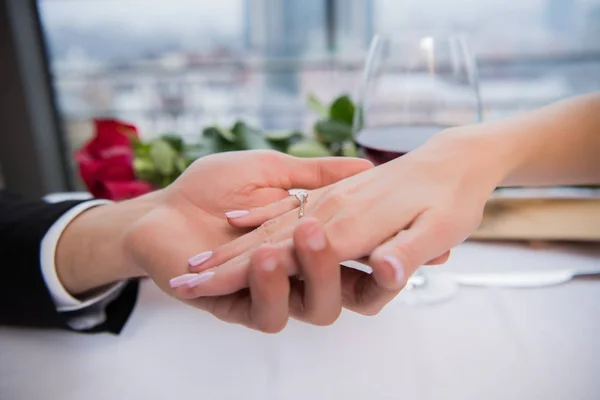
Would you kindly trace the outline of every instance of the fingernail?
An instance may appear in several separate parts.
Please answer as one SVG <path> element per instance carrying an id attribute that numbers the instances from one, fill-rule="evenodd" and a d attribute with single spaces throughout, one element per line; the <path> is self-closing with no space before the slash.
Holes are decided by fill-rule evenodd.
<path id="1" fill-rule="evenodd" d="M 197 277 L 187 282 L 187 287 L 191 288 L 195 287 L 212 279 L 215 274 L 215 272 L 209 271 L 210 272 L 205 272 L 197 275 Z"/>
<path id="2" fill-rule="evenodd" d="M 206 251 L 206 252 L 201 253 L 192 257 L 188 260 L 189 266 L 193 267 L 197 266 L 205 262 L 209 259 L 210 259 L 214 252 L 210 251 Z"/>
<path id="3" fill-rule="evenodd" d="M 230 211 L 225 213 L 226 217 L 230 219 L 234 219 L 239 218 L 245 216 L 249 214 L 249 211 L 243 210 L 233 210 L 235 211 Z"/>
<path id="4" fill-rule="evenodd" d="M 190 281 L 198 276 L 198 274 L 183 274 L 185 275 L 178 276 L 174 278 L 169 281 L 171 288 L 175 288 L 180 287 L 184 285 Z"/>
<path id="5" fill-rule="evenodd" d="M 260 265 L 263 270 L 269 272 L 274 271 L 277 266 L 277 261 L 274 256 L 269 256 L 267 257 L 261 261 L 261 265 Z"/>
<path id="6" fill-rule="evenodd" d="M 306 242 L 309 248 L 314 251 L 319 251 L 323 250 L 326 246 L 326 238 L 323 230 L 318 227 L 313 227 L 309 232 L 307 237 Z"/>
<path id="7" fill-rule="evenodd" d="M 389 255 L 382 258 L 394 269 L 395 273 L 395 278 L 398 283 L 403 283 L 404 281 L 404 271 L 402 262 L 395 256 L 391 256 Z"/>

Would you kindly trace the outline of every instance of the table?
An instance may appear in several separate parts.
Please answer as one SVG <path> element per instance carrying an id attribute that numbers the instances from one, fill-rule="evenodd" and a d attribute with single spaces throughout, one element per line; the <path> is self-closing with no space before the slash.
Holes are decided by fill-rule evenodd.
<path id="1" fill-rule="evenodd" d="M 461 288 L 452 300 L 435 305 L 410 307 L 395 301 L 376 317 L 364 317 L 346 311 L 333 326 L 325 328 L 311 326 L 292 321 L 281 335 L 267 335 L 223 323 L 162 294 L 149 280 L 142 284 L 138 305 L 121 337 L 104 334 L 90 336 L 67 332 L 0 328 L 0 398 L 4 400 L 70 399 L 257 399 L 297 400 L 312 399 L 499 399 L 600 399 L 600 282 L 576 281 L 563 285 L 539 289 Z M 558 268 L 569 266 L 586 270 L 600 264 L 600 246 L 563 245 L 537 249 L 520 244 L 465 243 L 454 252 L 444 271 L 473 271 Z"/>

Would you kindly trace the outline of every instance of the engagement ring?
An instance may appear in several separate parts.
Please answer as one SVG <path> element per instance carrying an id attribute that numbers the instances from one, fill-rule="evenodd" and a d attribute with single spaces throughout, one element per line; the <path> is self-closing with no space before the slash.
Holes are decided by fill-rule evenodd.
<path id="1" fill-rule="evenodd" d="M 295 196 L 298 201 L 299 201 L 299 208 L 298 217 L 299 219 L 303 217 L 305 213 L 305 205 L 307 201 L 308 196 L 308 192 L 303 190 L 291 190 L 290 189 L 289 194 Z"/>

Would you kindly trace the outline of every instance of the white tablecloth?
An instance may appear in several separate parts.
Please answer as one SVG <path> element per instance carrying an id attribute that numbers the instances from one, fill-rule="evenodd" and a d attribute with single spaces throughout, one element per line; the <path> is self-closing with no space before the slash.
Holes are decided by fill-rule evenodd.
<path id="1" fill-rule="evenodd" d="M 600 399 L 600 281 L 575 281 L 564 285 L 538 289 L 508 289 L 460 288 L 456 296 L 447 302 L 426 306 L 408 306 L 394 301 L 378 317 L 363 317 L 346 311 L 332 327 L 322 328 L 291 322 L 282 334 L 266 335 L 223 323 L 163 295 L 150 281 L 142 285 L 139 302 L 122 336 L 96 335 L 0 328 L 0 400 L 59 399 L 63 400 L 164 399 L 288 399 L 292 400 L 325 399 L 541 399 Z M 600 248 L 578 246 L 534 249 L 521 245 L 467 243 L 455 250 L 446 271 L 473 271 L 559 268 L 563 267 L 592 268 L 600 263 Z"/>

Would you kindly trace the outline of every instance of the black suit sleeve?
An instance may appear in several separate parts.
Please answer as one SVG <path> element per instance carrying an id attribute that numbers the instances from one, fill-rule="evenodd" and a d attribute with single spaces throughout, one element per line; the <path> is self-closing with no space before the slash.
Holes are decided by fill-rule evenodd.
<path id="1" fill-rule="evenodd" d="M 14 197 L 0 193 L 0 263 L 1 267 L 0 290 L 0 325 L 46 328 L 58 328 L 69 329 L 66 322 L 70 313 L 58 313 L 42 276 L 40 266 L 40 248 L 41 242 L 46 233 L 58 218 L 81 201 L 69 201 L 52 204 L 41 202 L 23 202 Z M 105 323 L 86 332 L 96 332 L 107 331 L 119 334 L 133 309 L 137 297 L 138 281 L 131 281 L 118 298 L 108 305 L 105 311 L 107 317 Z"/>

